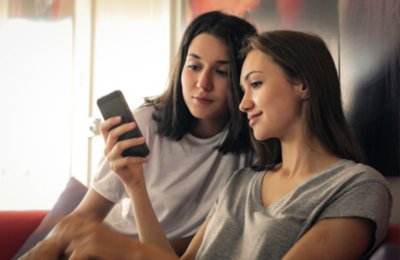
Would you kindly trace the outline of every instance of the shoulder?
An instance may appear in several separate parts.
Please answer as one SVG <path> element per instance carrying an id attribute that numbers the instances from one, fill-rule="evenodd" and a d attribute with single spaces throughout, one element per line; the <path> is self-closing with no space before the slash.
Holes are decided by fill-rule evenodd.
<path id="1" fill-rule="evenodd" d="M 153 105 L 143 105 L 132 111 L 132 112 L 136 122 L 143 135 L 148 139 L 148 138 L 152 138 L 152 136 L 156 134 L 157 124 L 155 120 L 154 120 L 152 116 L 155 110 L 155 109 Z"/>
<path id="2" fill-rule="evenodd" d="M 338 168 L 336 178 L 342 181 L 347 183 L 349 185 L 360 185 L 368 183 L 374 183 L 379 184 L 388 189 L 388 183 L 386 179 L 382 174 L 372 167 L 365 164 L 360 163 L 356 163 L 348 160 L 344 160 L 342 166 Z"/>
<path id="3" fill-rule="evenodd" d="M 227 182 L 226 189 L 230 191 L 230 192 L 234 190 L 237 192 L 251 188 L 256 181 L 261 179 L 264 174 L 264 172 L 256 171 L 254 170 L 250 167 L 246 167 L 241 169 L 240 169 L 235 172 L 230 177 Z"/>
<path id="4" fill-rule="evenodd" d="M 326 170 L 321 174 L 317 177 L 317 181 L 322 184 L 333 186 L 339 185 L 342 186 L 349 186 L 358 185 L 366 183 L 378 183 L 386 187 L 388 186 L 387 181 L 384 176 L 375 169 L 367 165 L 360 163 L 356 163 L 350 160 L 342 159 L 334 165 Z"/>
<path id="5" fill-rule="evenodd" d="M 372 167 L 367 165 L 346 160 L 337 172 L 329 182 L 331 186 L 325 188 L 334 190 L 334 196 L 330 199 L 328 204 L 321 215 L 321 218 L 353 217 L 357 217 L 362 219 L 366 219 L 374 223 L 374 239 L 375 237 L 374 247 L 381 243 L 386 234 L 392 203 L 392 196 L 386 179 L 382 174 Z M 333 185 L 336 181 L 339 185 Z"/>
<path id="6" fill-rule="evenodd" d="M 152 115 L 155 110 L 154 106 L 152 105 L 143 105 L 137 108 L 132 111 L 133 115 L 134 116 L 136 121 L 140 124 L 140 123 L 148 121 L 152 119 Z"/>
<path id="7" fill-rule="evenodd" d="M 324 174 L 321 174 L 321 179 L 316 180 L 320 189 L 331 192 L 335 198 L 353 198 L 351 203 L 352 203 L 358 200 L 362 200 L 366 199 L 375 200 L 387 201 L 391 204 L 391 194 L 388 183 L 385 177 L 375 169 L 367 165 L 360 163 L 356 163 L 349 160 L 342 160 Z"/>

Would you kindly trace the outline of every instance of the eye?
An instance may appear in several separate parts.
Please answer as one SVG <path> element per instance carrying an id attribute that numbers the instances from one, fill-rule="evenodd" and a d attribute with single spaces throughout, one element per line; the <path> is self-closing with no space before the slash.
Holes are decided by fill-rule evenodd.
<path id="1" fill-rule="evenodd" d="M 250 86 L 254 89 L 255 89 L 261 86 L 263 82 L 261 81 L 254 81 L 250 83 Z"/>
<path id="2" fill-rule="evenodd" d="M 195 71 L 199 71 L 201 67 L 198 65 L 194 64 L 190 64 L 186 66 L 188 67 L 187 68 L 190 70 Z"/>
<path id="3" fill-rule="evenodd" d="M 227 70 L 217 69 L 216 72 L 218 74 L 225 77 L 228 76 L 228 71 Z"/>

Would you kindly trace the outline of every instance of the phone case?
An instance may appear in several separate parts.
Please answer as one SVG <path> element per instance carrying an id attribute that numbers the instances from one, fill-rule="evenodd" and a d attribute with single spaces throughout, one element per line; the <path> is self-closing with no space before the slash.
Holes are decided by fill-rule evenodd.
<path id="1" fill-rule="evenodd" d="M 134 122 L 134 118 L 124 97 L 120 90 L 116 90 L 102 97 L 97 100 L 97 104 L 105 121 L 110 117 L 121 116 L 122 119 L 120 124 L 116 125 L 111 128 L 112 129 L 120 125 L 125 123 Z M 125 158 L 127 156 L 140 157 L 144 157 L 148 155 L 149 151 L 148 147 L 144 144 L 132 147 L 125 150 L 122 154 Z M 139 126 L 133 130 L 121 135 L 117 140 L 124 140 L 128 139 L 142 136 Z"/>

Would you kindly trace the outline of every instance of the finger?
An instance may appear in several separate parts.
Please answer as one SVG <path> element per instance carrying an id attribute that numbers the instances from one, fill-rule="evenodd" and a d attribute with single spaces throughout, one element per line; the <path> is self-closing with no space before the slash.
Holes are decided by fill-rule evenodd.
<path id="1" fill-rule="evenodd" d="M 76 217 L 71 218 L 66 222 L 64 222 L 57 235 L 57 241 L 60 246 L 64 248 L 65 248 L 69 245 L 72 240 L 78 238 L 82 236 L 86 233 L 88 232 L 88 227 L 87 222 L 89 221 L 85 218 L 79 217 L 74 216 Z"/>
<path id="2" fill-rule="evenodd" d="M 143 137 L 138 137 L 136 138 L 132 138 L 124 140 L 119 141 L 115 143 L 115 144 L 111 149 L 106 156 L 110 160 L 116 159 L 121 157 L 123 152 L 124 151 L 129 148 L 136 146 L 141 145 L 145 143 L 145 138 Z"/>
<path id="3" fill-rule="evenodd" d="M 132 157 L 128 156 L 130 157 L 121 157 L 117 159 L 110 161 L 110 167 L 114 172 L 119 173 L 121 170 L 133 167 L 136 167 L 145 163 L 149 160 L 148 159 L 147 157 Z"/>
<path id="4" fill-rule="evenodd" d="M 118 117 L 112 117 L 106 120 L 100 124 L 100 131 L 103 137 L 104 141 L 106 141 L 107 140 L 110 129 L 112 127 L 116 125 L 122 121 L 120 120 L 122 120 L 120 116 L 116 116 Z"/>
<path id="5" fill-rule="evenodd" d="M 104 154 L 107 158 L 107 154 L 111 151 L 114 146 L 118 141 L 118 138 L 122 135 L 136 128 L 137 128 L 137 124 L 134 122 L 129 123 L 123 124 L 109 131 L 106 141 L 106 146 L 104 152 Z"/>
<path id="6" fill-rule="evenodd" d="M 83 252 L 79 252 L 78 250 L 72 250 L 74 251 L 70 252 L 70 255 L 68 259 L 71 260 L 86 260 L 91 259 L 90 257 L 85 255 Z"/>

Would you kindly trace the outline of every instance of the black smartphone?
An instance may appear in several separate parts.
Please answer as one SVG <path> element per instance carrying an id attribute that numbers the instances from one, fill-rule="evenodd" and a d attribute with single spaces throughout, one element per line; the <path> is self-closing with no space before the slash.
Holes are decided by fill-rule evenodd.
<path id="1" fill-rule="evenodd" d="M 121 123 L 116 125 L 111 128 L 112 129 L 122 124 L 132 122 L 136 122 L 123 95 L 120 90 L 116 90 L 102 97 L 97 100 L 97 104 L 105 121 L 110 117 L 121 116 Z M 127 149 L 122 153 L 122 156 L 144 157 L 149 154 L 149 150 L 146 144 L 141 144 L 143 145 L 134 146 Z M 124 140 L 142 136 L 138 125 L 136 128 L 130 131 L 119 136 L 118 140 Z"/>

